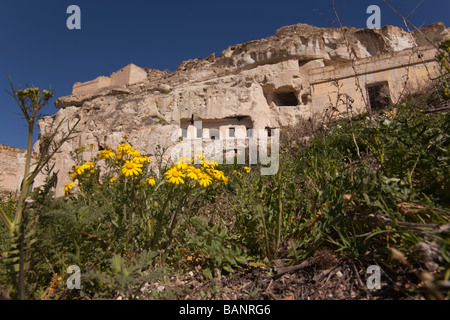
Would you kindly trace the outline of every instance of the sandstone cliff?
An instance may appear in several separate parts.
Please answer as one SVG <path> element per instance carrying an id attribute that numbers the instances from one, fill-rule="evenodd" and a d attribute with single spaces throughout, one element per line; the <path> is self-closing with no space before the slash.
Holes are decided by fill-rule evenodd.
<path id="1" fill-rule="evenodd" d="M 361 83 L 390 81 L 391 100 L 395 100 L 407 66 L 412 66 L 408 72 L 408 85 L 419 86 L 430 74 L 437 71 L 434 62 L 435 49 L 428 40 L 436 44 L 449 37 L 449 30 L 440 22 L 410 33 L 389 25 L 378 30 L 347 28 L 343 29 L 319 28 L 303 24 L 282 27 L 271 37 L 232 46 L 225 50 L 217 57 L 213 54 L 207 57 L 182 62 L 174 72 L 167 72 L 151 69 L 143 69 L 131 64 L 108 77 L 102 77 L 85 84 L 75 83 L 73 95 L 57 99 L 55 104 L 59 111 L 51 117 L 45 118 L 38 123 L 41 130 L 48 128 L 53 119 L 74 123 L 76 119 L 80 119 L 77 137 L 64 145 L 58 157 L 56 170 L 60 170 L 59 187 L 69 180 L 67 174 L 72 165 L 68 153 L 81 145 L 87 146 L 92 145 L 96 151 L 100 147 L 118 145 L 125 135 L 133 146 L 144 153 L 154 154 L 156 145 L 167 146 L 171 145 L 170 135 L 179 128 L 187 128 L 196 120 L 202 120 L 204 128 L 218 128 L 242 125 L 252 128 L 277 128 L 296 124 L 299 119 L 322 113 L 328 106 L 328 96 L 335 90 L 330 83 L 336 79 L 342 82 L 343 89 L 354 95 L 355 66 L 350 63 L 352 57 L 359 61 Z M 361 108 L 371 97 L 361 98 L 354 103 Z"/>

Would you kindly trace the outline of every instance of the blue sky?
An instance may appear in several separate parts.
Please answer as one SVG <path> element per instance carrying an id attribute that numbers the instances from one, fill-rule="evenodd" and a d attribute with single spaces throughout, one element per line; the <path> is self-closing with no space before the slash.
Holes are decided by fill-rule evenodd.
<path id="1" fill-rule="evenodd" d="M 54 105 L 55 98 L 71 94 L 73 83 L 91 80 L 101 75 L 107 76 L 132 62 L 141 67 L 174 71 L 181 61 L 200 57 L 204 58 L 214 52 L 218 55 L 229 46 L 270 36 L 280 27 L 298 23 L 306 23 L 321 27 L 337 27 L 330 0 L 245 0 L 209 1 L 203 0 L 177 1 L 130 0 L 126 1 L 84 0 L 2 0 L 0 6 L 0 144 L 26 149 L 26 122 L 17 114 L 19 110 L 14 101 L 3 89 L 10 89 L 8 77 L 11 76 L 15 87 L 24 88 L 31 83 L 43 89 L 48 89 L 50 84 L 56 95 L 43 110 L 46 115 L 54 115 L 58 110 Z M 410 15 L 408 19 L 418 27 L 441 21 L 450 27 L 450 0 L 387 0 L 403 15 Z M 381 9 L 381 24 L 404 27 L 403 21 L 381 0 L 335 0 L 336 5 L 343 25 L 364 28 L 368 17 L 366 10 L 369 5 L 379 5 Z M 70 30 L 66 28 L 67 7 L 74 4 L 81 8 L 81 30 Z"/>

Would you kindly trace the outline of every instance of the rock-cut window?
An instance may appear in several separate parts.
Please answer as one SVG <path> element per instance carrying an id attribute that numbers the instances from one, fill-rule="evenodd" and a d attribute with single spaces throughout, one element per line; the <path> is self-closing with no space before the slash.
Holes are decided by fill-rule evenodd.
<path id="1" fill-rule="evenodd" d="M 279 92 L 275 93 L 274 100 L 274 101 L 277 106 L 295 106 L 299 105 L 299 103 L 296 95 L 294 91 L 290 91 L 288 92 Z"/>
<path id="2" fill-rule="evenodd" d="M 391 102 L 389 87 L 388 82 L 382 82 L 378 83 L 367 85 L 367 92 L 371 110 L 375 111 L 385 109 Z"/>
<path id="3" fill-rule="evenodd" d="M 231 138 L 235 137 L 235 129 L 234 127 L 230 127 L 229 130 L 229 137 Z"/>

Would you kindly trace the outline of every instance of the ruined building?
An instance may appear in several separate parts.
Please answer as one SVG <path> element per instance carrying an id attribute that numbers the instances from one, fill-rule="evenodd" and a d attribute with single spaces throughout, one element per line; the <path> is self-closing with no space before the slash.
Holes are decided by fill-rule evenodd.
<path id="1" fill-rule="evenodd" d="M 80 119 L 77 129 L 81 131 L 76 138 L 66 143 L 57 156 L 55 170 L 59 170 L 57 190 L 57 195 L 62 195 L 64 184 L 69 181 L 68 173 L 73 164 L 67 153 L 82 145 L 90 146 L 97 152 L 99 148 L 118 145 L 125 135 L 132 145 L 144 154 L 154 154 L 156 145 L 169 146 L 174 143 L 169 137 L 180 128 L 191 130 L 195 121 L 201 121 L 204 129 L 219 132 L 222 137 L 231 136 L 236 128 L 257 129 L 279 128 L 296 125 L 300 119 L 319 117 L 335 102 L 338 94 L 345 94 L 353 100 L 353 111 L 380 110 L 390 103 L 397 103 L 404 94 L 424 87 L 439 71 L 435 57 L 437 52 L 436 45 L 449 37 L 449 30 L 440 22 L 410 33 L 394 26 L 386 26 L 380 29 L 333 28 L 319 28 L 303 24 L 282 27 L 271 37 L 232 46 L 225 50 L 217 57 L 213 54 L 204 59 L 200 58 L 182 62 L 174 72 L 145 69 L 131 64 L 116 72 L 85 83 L 75 83 L 72 95 L 57 99 L 55 104 L 59 111 L 51 117 L 44 118 L 39 124 L 41 130 L 48 128 L 53 119 L 65 119 L 72 123 Z M 0 181 L 2 188 L 17 187 L 17 183 L 5 185 Z"/>

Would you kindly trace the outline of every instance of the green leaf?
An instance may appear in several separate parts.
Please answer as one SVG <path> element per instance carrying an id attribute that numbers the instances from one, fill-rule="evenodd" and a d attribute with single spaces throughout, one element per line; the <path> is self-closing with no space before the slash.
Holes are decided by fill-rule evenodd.
<path id="1" fill-rule="evenodd" d="M 8 216 L 2 207 L 0 205 L 0 217 L 6 228 L 10 231 L 14 230 L 13 229 L 13 225 L 12 221 L 8 218 Z"/>
<path id="2" fill-rule="evenodd" d="M 209 279 L 213 279 L 213 276 L 211 270 L 212 269 L 206 268 L 204 269 L 203 270 L 203 274 Z"/>
<path id="3" fill-rule="evenodd" d="M 119 274 L 121 273 L 122 261 L 122 257 L 119 255 L 115 255 L 110 259 L 111 268 L 114 274 Z"/>
<path id="4" fill-rule="evenodd" d="M 237 264 L 236 260 L 230 255 L 228 253 L 225 257 L 228 262 L 232 265 L 236 265 Z"/>
<path id="5" fill-rule="evenodd" d="M 267 265 L 262 262 L 250 262 L 247 264 L 251 267 L 256 268 L 265 268 L 266 266 Z"/>
<path id="6" fill-rule="evenodd" d="M 225 265 L 223 268 L 224 270 L 230 273 L 234 273 L 234 269 L 230 266 L 229 265 Z"/>

